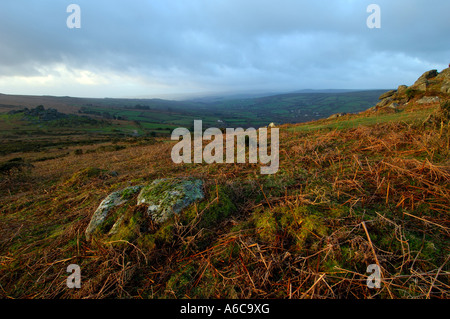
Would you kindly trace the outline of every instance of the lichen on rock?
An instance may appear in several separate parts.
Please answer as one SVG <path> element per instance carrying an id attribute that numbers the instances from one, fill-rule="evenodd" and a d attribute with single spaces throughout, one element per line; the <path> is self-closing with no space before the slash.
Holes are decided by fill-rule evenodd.
<path id="1" fill-rule="evenodd" d="M 94 213 L 88 226 L 85 232 L 86 239 L 90 240 L 91 236 L 106 220 L 110 211 L 114 208 L 122 205 L 130 200 L 132 196 L 141 190 L 143 186 L 131 186 L 118 191 L 116 191 L 107 196 L 100 204 Z"/>
<path id="2" fill-rule="evenodd" d="M 167 220 L 175 214 L 179 214 L 183 209 L 197 200 L 204 198 L 202 187 L 203 185 L 202 181 L 197 179 L 184 179 L 174 178 L 170 179 L 159 179 L 154 181 L 150 184 L 142 189 L 137 198 L 137 204 L 148 204 L 148 213 L 154 222 L 161 223 Z"/>

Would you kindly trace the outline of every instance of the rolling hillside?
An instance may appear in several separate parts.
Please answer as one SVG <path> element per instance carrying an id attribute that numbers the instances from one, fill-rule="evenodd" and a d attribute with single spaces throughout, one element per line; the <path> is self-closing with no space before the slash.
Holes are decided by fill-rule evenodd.
<path id="1" fill-rule="evenodd" d="M 170 155 L 174 142 L 164 137 L 122 137 L 91 144 L 52 146 L 32 152 L 15 152 L 1 156 L 0 207 L 0 297 L 9 298 L 238 298 L 246 299 L 336 298 L 449 299 L 450 165 L 450 96 L 448 90 L 450 68 L 420 78 L 413 86 L 388 92 L 366 107 L 366 111 L 302 123 L 280 125 L 280 170 L 274 175 L 259 175 L 260 164 L 174 164 Z M 203 182 L 204 199 L 197 201 L 181 213 L 160 224 L 148 218 L 146 204 L 136 204 L 136 195 L 125 194 L 129 203 L 114 209 L 112 217 L 123 216 L 115 229 L 111 221 L 92 238 L 86 238 L 86 230 L 94 213 L 108 194 L 131 186 L 146 185 L 160 178 L 196 178 Z M 350 110 L 334 107 L 342 98 L 354 108 L 362 108 L 366 92 L 357 92 L 353 94 L 309 96 L 298 94 L 259 98 L 236 107 L 257 114 L 254 108 L 273 114 L 274 109 L 289 111 L 291 106 L 302 103 L 307 109 L 310 99 L 321 101 L 322 111 L 345 112 Z M 82 272 L 81 289 L 68 289 L 66 268 L 70 264 L 80 265 Z M 368 265 L 377 265 L 382 273 L 380 289 L 367 287 Z M 30 136 L 28 142 L 38 142 Z"/>
<path id="2" fill-rule="evenodd" d="M 157 99 L 102 99 L 38 96 L 17 96 L 0 94 L 0 112 L 8 112 L 26 107 L 33 108 L 39 105 L 43 105 L 48 108 L 53 108 L 63 113 L 72 114 L 83 114 L 97 119 L 102 118 L 106 119 L 117 118 L 132 121 L 139 121 L 146 127 L 165 124 L 169 127 L 180 126 L 190 127 L 194 119 L 201 119 L 210 126 L 218 126 L 218 120 L 222 121 L 222 125 L 250 127 L 260 127 L 272 122 L 280 124 L 304 122 L 330 116 L 332 114 L 340 112 L 353 113 L 360 112 L 377 103 L 378 97 L 385 91 L 379 90 L 363 91 L 317 93 L 317 92 L 283 94 L 252 98 L 226 99 L 201 99 L 185 101 L 173 101 Z"/>

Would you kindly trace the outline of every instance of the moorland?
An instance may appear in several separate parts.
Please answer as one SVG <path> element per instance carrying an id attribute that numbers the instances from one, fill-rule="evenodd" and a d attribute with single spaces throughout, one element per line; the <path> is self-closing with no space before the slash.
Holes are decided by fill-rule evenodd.
<path id="1" fill-rule="evenodd" d="M 423 74 L 414 85 L 393 90 L 320 93 L 294 93 L 252 98 L 184 101 L 13 96 L 1 95 L 0 200 L 0 297 L 9 298 L 449 298 L 450 160 L 450 95 L 447 91 L 450 69 Z M 191 127 L 194 119 L 203 119 L 205 127 L 262 127 L 274 122 L 280 131 L 280 165 L 277 174 L 261 175 L 259 164 L 174 164 L 170 156 L 174 141 L 170 141 L 170 132 L 177 127 Z M 118 208 L 116 212 L 129 220 L 119 237 L 86 239 L 85 232 L 93 213 L 108 194 L 126 187 L 146 184 L 159 178 L 199 178 L 203 183 L 204 198 L 162 224 L 154 224 L 146 215 L 144 205 L 129 204 Z M 82 280 L 81 289 L 68 289 L 66 268 L 70 263 L 81 266 Z M 381 288 L 371 290 L 367 285 L 367 266 L 374 264 L 381 268 Z"/>

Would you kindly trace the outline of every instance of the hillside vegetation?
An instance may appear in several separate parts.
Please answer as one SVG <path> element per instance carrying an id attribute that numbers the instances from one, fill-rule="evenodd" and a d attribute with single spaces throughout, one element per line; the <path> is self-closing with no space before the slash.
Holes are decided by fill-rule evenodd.
<path id="1" fill-rule="evenodd" d="M 17 96 L 0 94 L 0 112 L 9 112 L 26 107 L 32 108 L 40 104 L 67 114 L 88 116 L 98 120 L 118 120 L 123 124 L 127 123 L 141 134 L 150 131 L 163 132 L 167 134 L 178 126 L 191 127 L 194 120 L 202 119 L 206 125 L 216 127 L 232 127 L 236 126 L 247 127 L 255 127 L 264 126 L 272 122 L 279 123 L 294 123 L 305 122 L 328 116 L 336 112 L 356 113 L 367 109 L 367 105 L 375 104 L 379 95 L 384 91 L 376 90 L 369 91 L 333 92 L 308 92 L 272 95 L 264 97 L 241 97 L 176 101 L 157 99 L 119 99 L 105 98 L 105 99 L 40 96 Z"/>
<path id="2" fill-rule="evenodd" d="M 450 96 L 445 90 L 449 72 L 447 68 L 408 88 L 401 88 L 382 97 L 377 106 L 359 114 L 340 114 L 334 117 L 306 123 L 280 125 L 280 169 L 275 175 L 260 175 L 260 164 L 173 164 L 170 155 L 174 143 L 162 137 L 123 137 L 114 142 L 103 140 L 94 145 L 76 145 L 78 151 L 48 149 L 31 153 L 19 152 L 3 154 L 0 185 L 0 295 L 4 298 L 449 298 L 450 164 Z M 194 177 L 202 180 L 205 198 L 162 224 L 155 224 L 145 216 L 146 205 L 126 205 L 118 213 L 132 217 L 125 233 L 111 240 L 86 240 L 85 232 L 93 213 L 105 197 L 113 191 L 167 177 Z M 81 268 L 82 284 L 80 289 L 67 289 L 68 264 L 78 264 Z M 369 264 L 381 266 L 381 289 L 369 289 L 366 284 Z"/>

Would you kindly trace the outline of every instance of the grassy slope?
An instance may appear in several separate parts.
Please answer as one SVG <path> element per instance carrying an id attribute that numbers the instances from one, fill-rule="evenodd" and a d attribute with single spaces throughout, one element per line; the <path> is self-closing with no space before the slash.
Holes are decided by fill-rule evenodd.
<path id="1" fill-rule="evenodd" d="M 87 152 L 93 146 L 81 146 L 82 154 L 33 162 L 34 168 L 4 176 L 0 182 L 0 296 L 20 298 L 126 298 L 208 298 L 300 298 L 377 298 L 449 298 L 448 278 L 450 186 L 449 151 L 450 125 L 421 124 L 434 108 L 381 115 L 362 115 L 280 127 L 280 169 L 276 175 L 260 176 L 258 165 L 207 164 L 173 164 L 170 158 L 171 143 L 163 141 L 150 145 L 122 140 L 125 148 L 114 151 L 98 150 Z M 93 212 L 105 196 L 112 191 L 161 177 L 196 176 L 205 180 L 206 200 L 183 214 L 175 224 L 168 223 L 150 234 L 143 232 L 119 242 L 86 242 L 84 231 Z M 383 282 L 381 290 L 371 290 L 366 287 L 366 266 L 377 262 L 382 266 Z M 72 263 L 80 264 L 82 271 L 82 288 L 71 290 L 66 287 L 66 267 Z M 129 207 L 130 211 L 139 211 L 140 207 Z"/>

